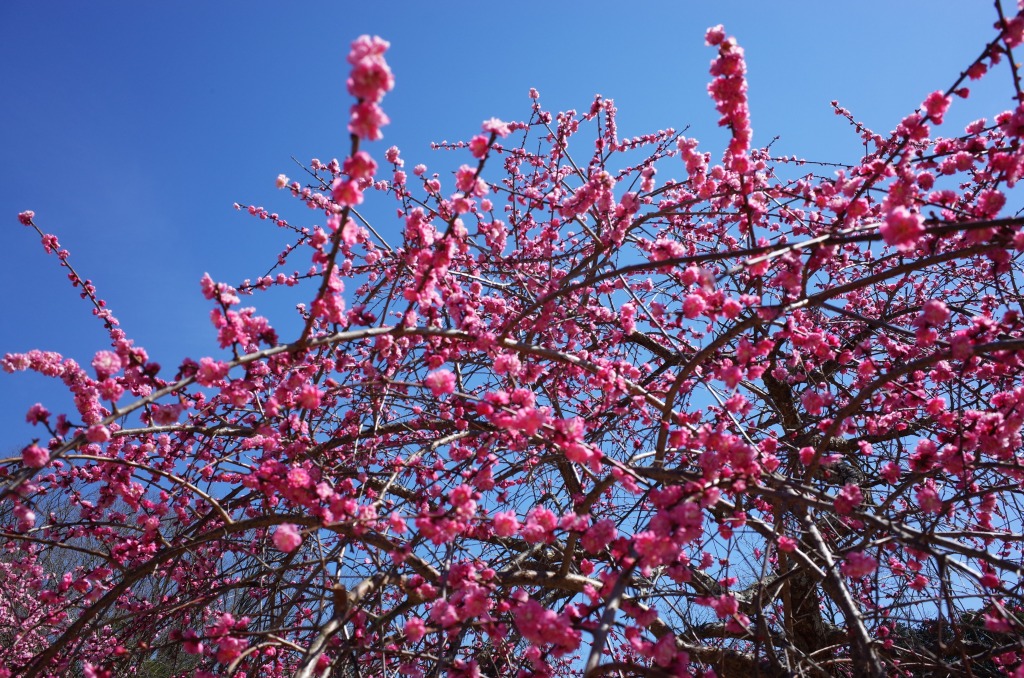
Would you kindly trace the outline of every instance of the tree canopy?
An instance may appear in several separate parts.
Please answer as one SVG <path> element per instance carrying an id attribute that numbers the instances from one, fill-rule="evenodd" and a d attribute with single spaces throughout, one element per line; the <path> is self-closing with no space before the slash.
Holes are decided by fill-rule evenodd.
<path id="1" fill-rule="evenodd" d="M 730 141 L 717 153 L 673 129 L 620 138 L 614 102 L 598 96 L 584 111 L 548 112 L 537 93 L 524 121 L 487 120 L 470 140 L 441 146 L 465 161 L 450 178 L 407 163 L 398 148 L 369 152 L 388 122 L 384 99 L 395 83 L 381 38 L 360 36 L 349 52 L 350 150 L 342 161 L 310 162 L 301 180 L 279 176 L 277 185 L 316 214 L 309 226 L 254 206 L 237 206 L 279 228 L 285 244 L 268 272 L 238 284 L 201 280 L 220 345 L 165 372 L 125 333 L 97 291 L 30 211 L 18 216 L 62 266 L 111 339 L 87 366 L 44 349 L 3 357 L 6 372 L 32 370 L 61 381 L 74 398 L 75 411 L 56 415 L 37 403 L 26 414 L 42 436 L 0 466 L 0 676 L 642 676 L 1023 675 L 1024 296 L 1020 290 L 1024 224 L 1009 204 L 1024 169 L 1024 96 L 1013 51 L 1024 41 L 1024 14 L 1003 16 L 976 59 L 886 133 L 876 133 L 835 102 L 866 155 L 851 166 L 779 156 L 753 146 L 743 50 L 719 25 L 706 32 L 714 57 L 708 91 Z M 942 120 L 975 80 L 1002 77 L 1014 107 L 950 131 Z M 296 295 L 301 322 L 296 336 L 282 337 L 254 305 L 268 289 Z M 401 224 L 401 243 L 360 212 L 363 202 L 391 200 Z"/>

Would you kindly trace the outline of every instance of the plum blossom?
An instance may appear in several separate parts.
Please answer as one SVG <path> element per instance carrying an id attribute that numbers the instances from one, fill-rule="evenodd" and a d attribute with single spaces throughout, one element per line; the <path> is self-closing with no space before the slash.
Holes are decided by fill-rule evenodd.
<path id="1" fill-rule="evenodd" d="M 353 179 L 346 180 L 339 178 L 332 183 L 332 196 L 335 202 L 344 206 L 355 206 L 363 203 L 363 192 L 357 180 Z"/>
<path id="2" fill-rule="evenodd" d="M 377 36 L 372 37 L 364 35 L 356 39 L 352 44 L 348 59 L 352 68 L 347 84 L 348 91 L 359 100 L 352 106 L 349 127 L 350 132 L 360 138 L 373 141 L 382 138 L 381 127 L 390 122 L 379 105 L 386 92 L 390 91 L 394 85 L 394 79 L 383 55 L 390 44 Z M 365 178 L 371 164 L 363 162 L 353 175 L 353 179 Z M 354 205 L 358 202 L 349 202 L 342 204 Z M 342 197 L 355 197 L 347 195 Z"/>
<path id="3" fill-rule="evenodd" d="M 604 549 L 609 543 L 617 537 L 618 533 L 615 523 L 608 519 L 602 519 L 589 528 L 584 534 L 581 540 L 582 547 L 590 553 L 598 553 Z"/>
<path id="4" fill-rule="evenodd" d="M 835 509 L 839 515 L 847 515 L 863 501 L 863 495 L 859 487 L 851 484 L 847 484 L 841 488 L 837 496 L 834 501 Z"/>
<path id="5" fill-rule="evenodd" d="M 715 612 L 719 619 L 723 619 L 730 616 L 738 614 L 739 608 L 739 603 L 735 596 L 724 594 L 710 600 L 709 604 Z"/>
<path id="6" fill-rule="evenodd" d="M 334 608 L 345 631 L 319 648 L 318 675 L 351 658 L 372 674 L 479 676 L 491 672 L 552 677 L 579 669 L 603 619 L 619 609 L 603 645 L 624 674 L 709 675 L 723 648 L 750 654 L 752 666 L 792 645 L 792 605 L 739 592 L 810 577 L 808 609 L 828 609 L 833 592 L 817 576 L 863 578 L 849 592 L 889 671 L 910 655 L 896 643 L 884 603 L 913 590 L 926 611 L 948 583 L 976 585 L 988 629 L 1013 635 L 1022 598 L 1007 580 L 1015 553 L 999 551 L 1002 536 L 1021 521 L 1012 493 L 1024 482 L 1022 314 L 1010 283 L 1024 239 L 1018 220 L 993 221 L 1024 174 L 1024 107 L 970 125 L 966 134 L 929 140 L 928 123 L 942 123 L 950 98 L 934 91 L 889 139 L 850 119 L 869 154 L 853 167 L 797 170 L 804 162 L 753 148 L 743 50 L 717 25 L 704 36 L 716 52 L 709 91 L 731 140 L 721 163 L 674 130 L 621 139 L 612 103 L 598 96 L 588 114 L 544 112 L 533 89 L 529 123 L 487 122 L 467 140 L 437 144 L 458 158 L 434 175 L 413 162 L 410 186 L 397 147 L 384 151 L 386 183 L 368 152 L 310 165 L 324 185 L 275 182 L 323 225 L 292 225 L 260 206 L 247 211 L 287 235 L 277 259 L 235 288 L 205 276 L 201 285 L 222 352 L 163 372 L 109 320 L 88 281 L 71 279 L 110 331 L 110 346 L 85 365 L 42 350 L 3 357 L 4 371 L 32 370 L 65 384 L 74 406 L 58 417 L 35 405 L 26 416 L 40 437 L 0 469 L 12 505 L 6 531 L 21 531 L 0 564 L 0 626 L 25 627 L 38 646 L 64 642 L 88 675 L 108 676 L 146 660 L 154 648 L 135 643 L 152 617 L 171 645 L 195 656 L 197 678 L 217 670 L 287 672 Z M 350 130 L 361 139 L 379 139 L 387 119 L 381 103 L 394 84 L 383 39 L 362 36 L 349 53 Z M 279 340 L 266 319 L 240 307 L 242 297 L 299 286 L 296 333 Z M 31 560 L 63 537 L 93 541 L 106 557 L 58 576 Z M 68 643 L 67 628 L 116 596 L 139 628 L 90 626 Z M 177 598 L 152 608 L 124 576 L 155 572 L 174 584 Z M 669 607 L 684 588 L 722 632 L 705 639 Z M 286 607 L 247 606 L 253 620 L 230 616 L 212 586 L 286 602 Z M 378 199 L 393 202 L 400 233 L 389 233 L 347 208 Z M 977 559 L 981 575 L 951 580 L 928 563 L 951 552 L 962 562 Z M 817 645 L 835 640 L 835 652 L 819 653 L 824 674 L 850 658 L 850 642 L 825 629 Z M 0 648 L 0 665 L 25 666 L 35 647 Z M 306 536 L 340 559 L 326 566 L 303 547 Z M 821 516 L 822 540 L 799 528 L 808 509 Z M 352 595 L 331 584 L 345 573 L 367 578 Z M 36 498 L 73 499 L 69 519 Z M 1000 48 L 966 72 L 973 77 L 1006 56 Z M 1024 36 L 1024 19 L 1014 19 L 1003 47 Z M 7 593 L 18 595 L 18 615 L 3 619 Z M 524 131 L 524 143 L 498 144 L 513 131 Z M 581 151 L 578 129 L 597 128 Z M 765 637 L 743 612 L 771 625 Z M 55 236 L 42 236 L 47 252 L 60 248 Z"/>
<path id="7" fill-rule="evenodd" d="M 550 510 L 541 506 L 533 508 L 527 515 L 527 520 L 520 532 L 525 540 L 530 543 L 541 542 L 548 542 L 553 541 L 553 531 L 557 527 L 558 521 L 557 516 Z"/>
<path id="8" fill-rule="evenodd" d="M 285 523 L 278 526 L 273 535 L 273 544 L 280 550 L 286 553 L 290 553 L 299 547 L 302 542 L 302 537 L 297 528 L 294 524 Z"/>
<path id="9" fill-rule="evenodd" d="M 45 449 L 34 443 L 22 449 L 22 461 L 25 466 L 32 468 L 42 468 L 50 461 L 49 452 Z"/>
<path id="10" fill-rule="evenodd" d="M 313 384 L 305 384 L 299 391 L 296 398 L 297 404 L 301 407 L 308 410 L 314 410 L 320 406 L 323 395 L 321 391 Z"/>
<path id="11" fill-rule="evenodd" d="M 424 384 L 431 390 L 432 395 L 437 396 L 454 393 L 456 386 L 456 376 L 452 371 L 445 369 L 441 369 L 430 372 L 424 380 Z"/>
<path id="12" fill-rule="evenodd" d="M 482 125 L 483 131 L 491 133 L 499 137 L 507 137 L 510 133 L 510 129 L 508 124 L 496 118 L 491 118 L 484 121 Z"/>
<path id="13" fill-rule="evenodd" d="M 581 633 L 572 627 L 571 619 L 564 613 L 560 615 L 553 610 L 547 609 L 534 599 L 528 599 L 514 612 L 516 624 L 525 639 L 538 646 L 542 645 L 553 644 L 562 652 L 575 650 L 579 646 L 581 639 Z"/>
<path id="14" fill-rule="evenodd" d="M 373 141 L 384 138 L 380 128 L 390 123 L 390 119 L 376 103 L 368 101 L 356 104 L 352 107 L 351 116 L 348 128 L 350 132 L 360 138 Z"/>
<path id="15" fill-rule="evenodd" d="M 933 479 L 929 478 L 916 489 L 915 493 L 919 506 L 924 512 L 936 514 L 941 512 L 943 507 L 942 501 L 937 488 Z"/>
<path id="16" fill-rule="evenodd" d="M 200 385 L 209 387 L 215 385 L 227 376 L 229 369 L 229 365 L 205 356 L 199 362 L 199 368 L 196 374 L 196 380 Z"/>
<path id="17" fill-rule="evenodd" d="M 120 371 L 123 366 L 121 359 L 117 354 L 111 351 L 102 350 L 96 353 L 92 361 L 92 365 L 96 371 L 98 380 L 102 380 Z"/>
<path id="18" fill-rule="evenodd" d="M 721 24 L 708 28 L 705 35 L 705 41 L 708 46 L 716 46 L 722 43 L 725 38 L 725 30 L 723 25 Z"/>
<path id="19" fill-rule="evenodd" d="M 425 624 L 423 620 L 415 617 L 408 620 L 407 621 L 404 627 L 404 634 L 409 640 L 411 642 L 415 643 L 422 639 L 426 632 Z"/>
<path id="20" fill-rule="evenodd" d="M 25 418 L 26 422 L 35 425 L 39 423 L 44 422 L 49 418 L 50 412 L 40 403 L 35 403 L 27 412 Z"/>
<path id="21" fill-rule="evenodd" d="M 352 156 L 346 159 L 342 165 L 342 171 L 347 174 L 354 180 L 368 180 L 372 179 L 377 169 L 377 164 L 367 152 L 360 150 Z"/>
<path id="22" fill-rule="evenodd" d="M 636 306 L 631 302 L 627 302 L 620 307 L 619 316 L 620 324 L 624 332 L 629 334 L 636 330 L 635 316 L 636 318 Z"/>
<path id="23" fill-rule="evenodd" d="M 107 427 L 100 424 L 96 424 L 89 427 L 86 432 L 86 438 L 89 442 L 96 443 L 103 443 L 109 441 L 111 438 L 111 432 Z"/>
<path id="24" fill-rule="evenodd" d="M 404 167 L 404 161 L 400 156 L 400 149 L 396 146 L 390 146 L 385 152 L 385 158 L 388 162 L 400 167 Z"/>
<path id="25" fill-rule="evenodd" d="M 859 551 L 855 551 L 847 554 L 840 568 L 843 574 L 852 578 L 857 578 L 869 575 L 877 569 L 878 561 L 873 557 L 868 554 Z"/>
<path id="26" fill-rule="evenodd" d="M 379 102 L 385 93 L 394 88 L 394 78 L 383 56 L 391 44 L 377 36 L 362 35 L 353 42 L 347 58 L 352 67 L 347 84 L 348 92 L 358 98 L 373 102 Z"/>
<path id="27" fill-rule="evenodd" d="M 922 218 L 920 214 L 912 213 L 904 207 L 900 206 L 893 209 L 886 215 L 885 220 L 880 226 L 880 232 L 884 240 L 888 245 L 895 246 L 900 252 L 909 253 L 915 249 L 920 238 L 925 232 Z"/>
<path id="28" fill-rule="evenodd" d="M 505 537 L 513 536 L 519 532 L 520 524 L 514 511 L 496 513 L 492 518 L 495 532 L 498 536 Z"/>
<path id="29" fill-rule="evenodd" d="M 944 115 L 948 109 L 951 103 L 950 97 L 946 96 L 940 91 L 935 91 L 928 95 L 922 106 L 928 115 L 936 125 L 942 124 Z"/>

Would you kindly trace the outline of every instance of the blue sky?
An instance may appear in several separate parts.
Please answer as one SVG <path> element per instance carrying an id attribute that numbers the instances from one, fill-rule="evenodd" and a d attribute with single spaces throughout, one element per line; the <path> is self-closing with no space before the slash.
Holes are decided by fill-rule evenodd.
<path id="1" fill-rule="evenodd" d="M 932 90 L 946 88 L 992 36 L 992 4 L 973 0 L 918 2 L 604 2 L 335 2 L 307 3 L 178 0 L 172 3 L 3 1 L 0 5 L 0 89 L 5 95 L 0 141 L 0 286 L 3 292 L 0 353 L 38 348 L 57 351 L 85 363 L 107 344 L 104 331 L 30 230 L 17 224 L 16 213 L 33 208 L 43 230 L 57 234 L 80 272 L 93 280 L 127 332 L 171 373 L 181 358 L 211 355 L 216 341 L 197 282 L 204 272 L 231 283 L 264 274 L 285 241 L 279 232 L 231 209 L 234 202 L 262 204 L 302 226 L 321 222 L 272 186 L 278 173 L 300 176 L 291 159 L 342 157 L 347 146 L 346 54 L 351 40 L 362 33 L 378 34 L 392 42 L 388 56 L 397 86 L 383 103 L 393 122 L 368 150 L 378 158 L 394 143 L 409 163 L 441 168 L 451 162 L 428 149 L 430 141 L 469 139 L 485 118 L 522 119 L 529 115 L 528 89 L 537 87 L 548 110 L 586 109 L 596 92 L 616 100 L 621 135 L 685 126 L 717 156 L 723 144 L 706 88 L 712 50 L 702 44 L 705 28 L 721 22 L 747 51 L 755 145 L 780 135 L 775 151 L 819 160 L 856 160 L 858 139 L 828 105 L 835 98 L 870 126 L 888 132 Z M 23 423 L 24 412 L 35 401 L 61 411 L 69 405 L 39 376 L 0 374 L 0 457 L 17 450 L 37 432 Z M 1001 69 L 947 114 L 947 134 L 971 119 L 1010 107 L 1007 70 Z M 396 233 L 390 204 L 375 224 L 386 233 Z M 287 308 L 267 314 L 283 326 Z"/>

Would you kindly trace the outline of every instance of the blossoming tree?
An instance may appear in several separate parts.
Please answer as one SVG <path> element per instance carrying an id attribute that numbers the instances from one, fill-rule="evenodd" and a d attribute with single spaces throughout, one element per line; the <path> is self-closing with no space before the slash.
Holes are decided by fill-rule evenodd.
<path id="1" fill-rule="evenodd" d="M 742 48 L 718 26 L 706 32 L 714 57 L 709 91 L 730 139 L 721 156 L 672 130 L 620 139 L 613 102 L 598 97 L 584 114 L 545 112 L 536 93 L 526 122 L 486 121 L 477 137 L 447 148 L 465 158 L 450 187 L 420 164 L 408 171 L 398 149 L 367 152 L 388 121 L 381 102 L 394 83 L 380 38 L 359 37 L 350 50 L 351 149 L 343 161 L 312 162 L 303 182 L 279 177 L 278 186 L 319 213 L 318 224 L 302 228 L 253 206 L 247 211 L 277 224 L 290 240 L 271 273 L 236 286 L 203 278 L 220 347 L 164 373 L 135 345 L 56 240 L 22 212 L 109 331 L 111 345 L 85 366 L 51 352 L 6 355 L 5 371 L 32 370 L 60 380 L 74 397 L 75 411 L 57 416 L 38 403 L 27 410 L 41 437 L 0 465 L 0 676 L 441 676 L 1024 675 L 1024 495 L 1024 296 L 1020 292 L 1024 230 L 1005 204 L 1024 169 L 1024 101 L 1014 54 L 1024 38 L 1024 16 L 1000 13 L 992 41 L 948 88 L 934 92 L 889 135 L 869 130 L 836 104 L 867 148 L 860 162 L 837 169 L 753 148 Z M 943 134 L 943 115 L 981 77 L 1003 77 L 1016 107 Z M 280 286 L 301 295 L 301 331 L 285 339 L 243 299 Z M 398 244 L 358 211 L 364 200 L 395 200 L 403 230 Z"/>

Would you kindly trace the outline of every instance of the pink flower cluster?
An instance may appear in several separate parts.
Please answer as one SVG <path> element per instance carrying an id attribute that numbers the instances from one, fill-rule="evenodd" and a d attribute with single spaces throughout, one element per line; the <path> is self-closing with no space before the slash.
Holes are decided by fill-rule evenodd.
<path id="1" fill-rule="evenodd" d="M 873 557 L 868 554 L 854 551 L 847 554 L 840 568 L 843 574 L 852 578 L 858 578 L 869 575 L 877 569 L 878 561 Z"/>
<path id="2" fill-rule="evenodd" d="M 745 172 L 749 165 L 747 157 L 752 137 L 752 132 L 747 95 L 746 68 L 743 49 L 739 47 L 734 39 L 725 37 L 724 28 L 720 25 L 707 30 L 706 37 L 707 45 L 719 47 L 719 55 L 711 64 L 710 73 L 715 77 L 708 87 L 709 93 L 715 102 L 716 108 L 721 115 L 719 126 L 728 126 L 733 133 L 726 155 L 726 165 L 739 172 Z"/>
<path id="3" fill-rule="evenodd" d="M 911 212 L 904 207 L 900 206 L 890 211 L 886 216 L 884 222 L 880 225 L 879 230 L 886 244 L 896 247 L 901 253 L 910 253 L 915 249 L 921 237 L 925 232 L 922 215 Z"/>
<path id="4" fill-rule="evenodd" d="M 431 391 L 432 395 L 436 397 L 442 395 L 454 393 L 456 386 L 456 375 L 448 369 L 441 369 L 430 372 L 424 380 L 424 385 L 428 387 Z"/>
<path id="5" fill-rule="evenodd" d="M 280 550 L 287 553 L 294 551 L 301 545 L 302 539 L 301 535 L 295 525 L 289 523 L 285 523 L 278 526 L 273 535 L 273 541 L 276 547 Z"/>
<path id="6" fill-rule="evenodd" d="M 390 45 L 387 41 L 375 36 L 364 35 L 356 39 L 352 44 L 348 59 L 352 69 L 346 84 L 349 92 L 359 100 L 352 106 L 349 127 L 350 132 L 360 138 L 370 140 L 378 140 L 383 137 L 380 128 L 390 122 L 379 105 L 385 94 L 394 87 L 394 79 L 383 55 Z"/>
<path id="7" fill-rule="evenodd" d="M 497 391 L 486 394 L 483 401 L 477 404 L 477 410 L 481 415 L 485 416 L 496 426 L 502 429 L 521 432 L 528 436 L 533 435 L 549 421 L 549 408 L 535 406 L 535 393 L 526 389 L 515 389 L 511 392 Z"/>
<path id="8" fill-rule="evenodd" d="M 579 631 L 573 628 L 571 619 L 566 612 L 559 614 L 552 610 L 546 608 L 534 599 L 527 599 L 516 609 L 514 614 L 517 627 L 526 639 L 537 646 L 554 645 L 554 653 L 558 655 L 573 651 L 578 648 L 581 641 L 581 635 Z"/>

